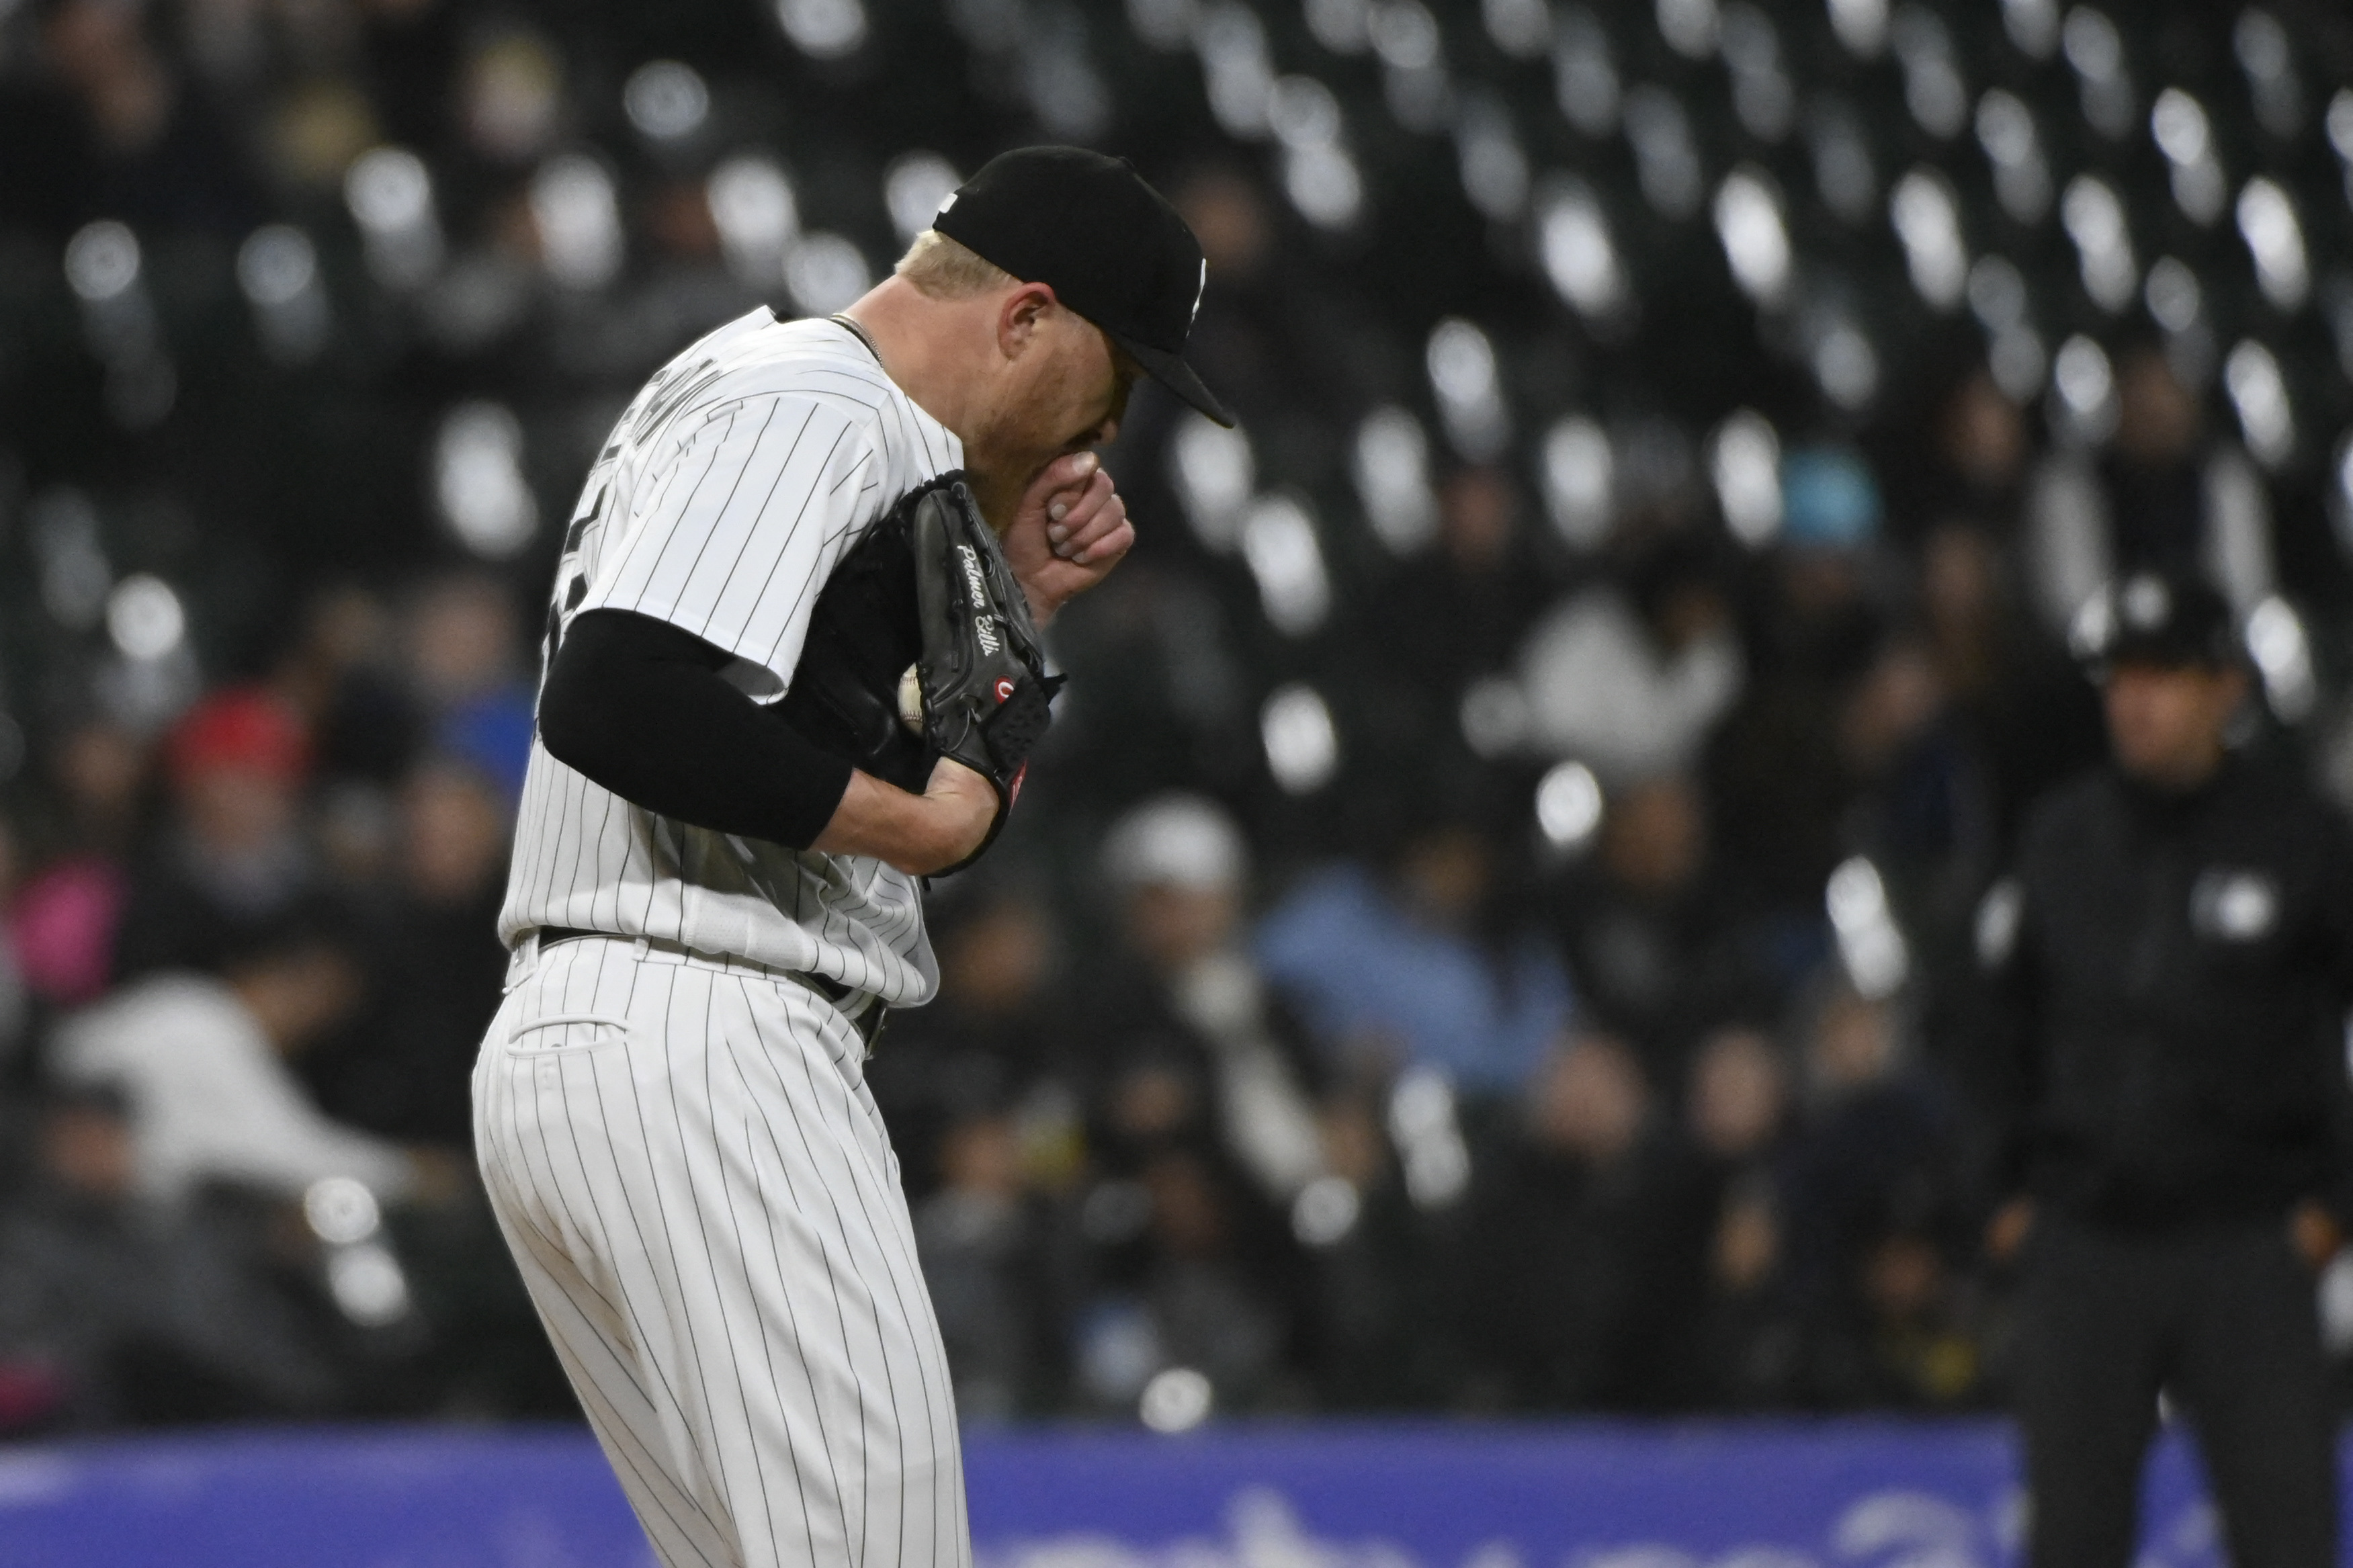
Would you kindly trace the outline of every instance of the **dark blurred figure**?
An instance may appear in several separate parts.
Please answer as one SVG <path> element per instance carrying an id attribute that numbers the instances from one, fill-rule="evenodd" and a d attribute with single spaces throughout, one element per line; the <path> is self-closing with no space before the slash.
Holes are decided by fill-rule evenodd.
<path id="1" fill-rule="evenodd" d="M 1195 1148 L 1166 1144 L 1147 1156 L 1138 1174 L 1150 1204 L 1151 1262 L 1144 1282 L 1160 1353 L 1169 1365 L 1189 1366 L 1206 1374 L 1221 1405 L 1244 1410 L 1297 1404 L 1305 1392 L 1298 1384 L 1292 1341 L 1297 1328 L 1291 1302 L 1298 1288 L 1293 1267 L 1275 1228 L 1237 1187 L 1231 1167 Z"/>
<path id="2" fill-rule="evenodd" d="M 128 1423 L 322 1415 L 339 1390 L 332 1363 L 293 1300 L 280 1288 L 261 1237 L 231 1208 L 167 1205 L 147 1191 L 129 1114 L 114 1090 L 84 1089 L 54 1092 L 37 1112 L 28 1183 L 0 1204 L 0 1431 L 96 1427 Z"/>
<path id="3" fill-rule="evenodd" d="M 1679 1082 L 1687 1057 L 1704 1029 L 1757 1002 L 1765 981 L 1709 883 L 1706 808 L 1694 781 L 1665 774 L 1611 794 L 1594 855 L 1562 876 L 1550 890 L 1549 907 L 1583 1002 L 1598 1022 L 1636 1047 L 1655 1082 Z"/>
<path id="4" fill-rule="evenodd" d="M 887 1047 L 879 1047 L 868 1065 L 868 1079 L 903 1163 L 903 1182 L 911 1198 L 919 1200 L 946 1177 L 934 1163 L 953 1127 L 982 1106 L 1012 1106 L 1035 1096 L 1039 1137 L 1026 1160 L 1041 1164 L 1032 1174 L 1051 1187 L 1067 1187 L 1083 1153 L 1075 1107 L 1092 1056 L 1073 1034 L 1071 999 L 1061 988 L 1060 944 L 1053 913 L 1035 886 L 999 868 L 997 880 L 958 889 L 954 904 L 943 898 L 933 928 L 942 982 L 935 1001 L 892 1019 Z"/>
<path id="5" fill-rule="evenodd" d="M 1523 500 L 1506 472 L 1473 466 L 1455 472 L 1440 487 L 1438 549 L 1433 555 L 1391 579 L 1388 600 L 1372 612 L 1380 632 L 1374 643 L 1388 662 L 1401 690 L 1425 692 L 1436 700 L 1436 733 L 1444 733 L 1463 688 L 1473 679 L 1504 670 L 1545 601 L 1546 586 L 1525 536 Z"/>
<path id="6" fill-rule="evenodd" d="M 1377 1085 L 1346 1084 L 1327 1098 L 1321 1113 L 1322 1142 L 1327 1173 L 1302 1189 L 1291 1208 L 1292 1231 L 1306 1248 L 1313 1272 L 1313 1356 L 1319 1404 L 1326 1409 L 1391 1411 L 1439 1407 L 1456 1397 L 1462 1369 L 1458 1332 L 1459 1289 L 1450 1266 L 1459 1242 L 1454 1206 L 1415 1203 L 1381 1113 Z"/>
<path id="7" fill-rule="evenodd" d="M 1778 1347 L 1778 1394 L 1786 1401 L 1818 1409 L 1950 1408 L 1968 1404 L 1982 1387 L 1974 1300 L 1959 1271 L 1962 1151 L 1958 1107 L 1915 1061 L 1895 1004 L 1865 998 L 1842 981 L 1831 984 L 1816 1000 L 1804 1052 L 1809 1103 L 1798 1134 L 1783 1157 L 1779 1180 L 1788 1246 L 1784 1272 L 1787 1342 Z"/>
<path id="8" fill-rule="evenodd" d="M 496 936 L 495 920 L 504 891 L 510 825 L 504 792 L 466 763 L 438 759 L 420 765 L 400 787 L 397 875 L 386 907 L 377 915 L 367 951 L 368 991 L 364 1017 L 302 1062 L 303 1074 L 322 1108 L 339 1119 L 388 1138 L 462 1152 L 471 1147 L 470 1072 L 480 1037 L 501 996 L 509 955 Z"/>
<path id="9" fill-rule="evenodd" d="M 1975 523 L 1955 521 L 1933 528 L 1922 546 L 1921 592 L 1924 628 L 1940 683 L 1987 768 L 1993 842 L 2006 848 L 2028 806 L 2053 784 L 2098 760 L 2101 737 L 2098 705 L 2058 640 L 2046 634 L 2030 614 L 1997 540 Z"/>
<path id="10" fill-rule="evenodd" d="M 2264 480 L 2236 439 L 2210 437 L 2200 396 L 2158 343 L 2142 340 L 2116 355 L 2114 437 L 2095 457 L 2088 447 L 2056 452 L 2042 464 L 2030 489 L 2024 552 L 2039 609 L 2051 628 L 2063 634 L 2086 602 L 2111 579 L 2137 570 L 2206 580 L 2242 616 L 2274 590 L 2277 574 L 2271 506 Z"/>
<path id="11" fill-rule="evenodd" d="M 913 1208 L 913 1220 L 918 1252 L 949 1361 L 959 1415 L 965 1420 L 994 1420 L 1050 1410 L 1060 1388 L 1062 1281 L 1056 1274 L 1053 1241 L 1057 1220 L 1043 1198 L 1028 1190 L 1018 1126 L 1005 1108 L 975 1104 L 948 1124 L 936 1156 L 938 1185 Z"/>
<path id="12" fill-rule="evenodd" d="M 1813 931 L 1827 875 L 1851 850 L 1849 810 L 1854 793 L 1855 739 L 1848 709 L 1888 646 L 1888 617 L 1874 591 L 1880 511 L 1874 478 L 1852 454 L 1837 449 L 1791 452 L 1786 464 L 1784 542 L 1766 566 L 1750 619 L 1754 677 L 1708 742 L 1704 771 L 1719 870 L 1727 898 L 1746 912 Z M 1794 942 L 1784 971 L 1802 973 L 1814 956 Z"/>
<path id="13" fill-rule="evenodd" d="M 1947 1411 L 1974 1406 L 1985 1390 L 1980 1327 L 1971 1284 L 1956 1262 L 1959 1250 L 1950 1213 L 1909 1213 L 1899 1197 L 1869 1230 L 1838 1315 L 1809 1346 L 1810 1391 L 1824 1405 L 1838 1408 Z"/>
<path id="14" fill-rule="evenodd" d="M 1489 1382 L 1488 1394 L 1513 1406 L 1543 1410 L 1650 1410 L 1676 1407 L 1700 1394 L 1696 1356 L 1704 1288 L 1709 1217 L 1704 1182 L 1652 1110 L 1651 1092 L 1630 1051 L 1612 1038 L 1589 1035 L 1549 1056 L 1529 1090 L 1524 1135 L 1476 1195 L 1466 1279 L 1465 1340 Z"/>
<path id="15" fill-rule="evenodd" d="M 1714 1222 L 1707 1258 L 1708 1304 L 1702 1352 L 1708 1402 L 1720 1407 L 1742 1408 L 1769 1402 L 1781 1393 L 1789 1352 L 1780 1284 L 1782 1218 L 1777 1179 L 1792 1115 L 1788 1068 L 1770 1038 L 1756 1029 L 1733 1025 L 1715 1031 L 1702 1043 L 1690 1065 L 1685 1100 L 1685 1135 L 1708 1185 Z"/>
<path id="16" fill-rule="evenodd" d="M 1546 584 L 1526 534 L 1522 497 L 1506 472 L 1489 467 L 1468 467 L 1452 473 L 1437 489 L 1436 545 L 1389 569 L 1364 610 L 1366 630 L 1360 639 L 1370 662 L 1361 679 L 1378 699 L 1363 704 L 1359 718 L 1368 747 L 1426 765 L 1436 756 L 1469 763 L 1461 717 L 1466 692 L 1479 682 L 1505 679 L 1523 633 L 1544 607 Z"/>
<path id="17" fill-rule="evenodd" d="M 37 7 L 40 76 L 0 103 L 11 148 L 39 148 L 39 156 L 12 155 L 0 174 L 0 223 L 36 226 L 58 236 L 91 217 L 114 217 L 138 227 L 170 226 L 239 237 L 259 220 L 259 204 L 231 131 L 195 86 L 178 75 L 149 33 L 147 8 L 131 0 L 57 0 Z"/>
<path id="18" fill-rule="evenodd" d="M 421 739 L 417 704 L 401 687 L 392 620 L 377 595 L 355 584 L 339 584 L 316 593 L 307 607 L 298 637 L 273 670 L 269 685 L 316 736 L 316 764 L 322 774 L 390 785 L 413 761 Z"/>
<path id="19" fill-rule="evenodd" d="M 1887 462 L 1890 515 L 1909 531 L 1918 531 L 1957 516 L 2007 542 L 2015 538 L 2027 475 L 2035 454 L 2023 411 L 2001 389 L 1982 363 L 1959 377 L 1916 437 L 1921 447 L 1905 460 Z"/>
<path id="20" fill-rule="evenodd" d="M 2251 688 L 2232 616 L 2220 593 L 2195 579 L 2146 573 L 2125 577 L 2095 607 L 2093 632 L 2115 760 L 2043 802 L 2026 828 L 2015 877 L 1989 894 L 1980 919 L 1980 946 L 2005 1006 L 1996 1100 L 2005 1205 L 1989 1233 L 1989 1249 L 2022 1266 L 2017 1407 L 2025 1432 L 2037 1568 L 2121 1568 L 2132 1559 L 2140 1471 L 2163 1392 L 2174 1394 L 2195 1429 L 2221 1504 L 2231 1560 L 2243 1568 L 2319 1568 L 2337 1560 L 2334 1425 L 2316 1317 L 2313 1272 L 2336 1251 L 2353 1203 L 2353 1109 L 2344 1058 L 2344 1022 L 2353 997 L 2353 842 L 2342 819 L 2293 771 L 2229 743 Z"/>
<path id="21" fill-rule="evenodd" d="M 134 868 L 130 899 L 117 939 L 114 969 L 118 979 L 129 979 L 156 969 L 219 970 L 225 956 L 312 893 L 319 875 L 302 823 L 302 788 L 311 769 L 310 740 L 297 716 L 279 700 L 258 688 L 236 688 L 207 697 L 181 720 L 165 743 L 164 761 L 172 795 L 171 819 Z"/>
<path id="22" fill-rule="evenodd" d="M 1851 795 L 1844 832 L 1848 847 L 1870 855 L 1910 909 L 1942 910 L 1963 905 L 1966 897 L 1983 884 L 1989 829 L 1983 772 L 1966 731 L 1955 723 L 1932 648 L 1909 635 L 1886 638 L 1841 694 L 1837 717 L 1840 751 Z"/>
<path id="23" fill-rule="evenodd" d="M 923 1268 L 933 1296 L 961 1411 L 980 1420 L 1039 1415 L 1062 1407 L 1069 1379 L 1071 1317 L 1082 1288 L 1072 1213 L 1087 1152 L 1080 1092 L 1092 1052 L 1073 1033 L 1052 911 L 1017 868 L 997 868 L 992 879 L 957 889 L 953 902 L 942 900 L 934 935 L 943 978 L 936 1000 L 896 1017 L 868 1066 L 868 1079 L 899 1152 Z"/>
<path id="24" fill-rule="evenodd" d="M 1247 426 L 1257 429 L 1313 416 L 1336 423 L 1359 412 L 1363 347 L 1345 295 L 1285 233 L 1286 217 L 1253 173 L 1231 164 L 1200 169 L 1170 190 L 1171 200 L 1198 237 L 1208 267 L 1203 303 L 1187 351 L 1199 356 L 1201 372 L 1244 400 L 1237 410 Z"/>
<path id="25" fill-rule="evenodd" d="M 2182 382 L 2159 348 L 2144 342 L 2123 354 L 2117 375 L 2118 415 L 2116 437 L 2103 468 L 2114 516 L 2116 561 L 2119 569 L 2141 568 L 2194 576 L 2204 567 L 2208 547 L 2204 489 L 2200 477 L 2202 417 L 2199 399 Z"/>
<path id="26" fill-rule="evenodd" d="M 1245 1409 L 1293 1404 L 1302 1395 L 1294 1342 L 1301 1326 L 1297 1305 L 1303 1284 L 1297 1254 L 1280 1212 L 1265 1202 L 1219 1146 L 1205 1083 L 1185 1060 L 1134 1059 L 1113 1083 L 1099 1137 L 1099 1178 L 1087 1192 L 1078 1217 L 1090 1257 L 1091 1289 L 1079 1315 L 1075 1352 L 1079 1388 L 1096 1408 L 1130 1407 L 1155 1372 L 1188 1367 L 1207 1376 L 1220 1407 Z"/>
<path id="27" fill-rule="evenodd" d="M 1809 1406 L 1834 1408 L 1870 1402 L 1857 1338 L 1870 1334 L 1868 1303 L 1860 1298 L 1874 1250 L 1896 1226 L 1950 1212 L 1961 1176 L 1958 1110 L 1941 1086 L 1914 1064 L 1896 1003 L 1862 996 L 1842 977 L 1820 985 L 1809 1011 L 1803 1049 L 1806 1100 L 1799 1129 L 1781 1166 L 1786 1302 L 1798 1337 L 1784 1391 L 1786 1396 Z"/>

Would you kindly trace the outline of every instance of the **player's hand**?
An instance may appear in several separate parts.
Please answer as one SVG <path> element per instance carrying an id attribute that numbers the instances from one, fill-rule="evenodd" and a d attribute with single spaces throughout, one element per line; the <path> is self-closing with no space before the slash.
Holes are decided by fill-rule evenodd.
<path id="1" fill-rule="evenodd" d="M 1094 452 L 1065 454 L 1050 464 L 1029 484 L 1001 540 L 1006 557 L 1029 602 L 1034 620 L 1041 626 L 1071 598 L 1101 582 L 1131 547 L 1135 537 L 1122 498 Z"/>
<path id="2" fill-rule="evenodd" d="M 899 868 L 919 876 L 957 865 L 980 848 L 995 822 L 1000 805 L 997 790 L 986 776 L 951 758 L 942 757 L 935 764 L 922 798 L 930 820 L 929 842 L 923 847 L 919 863 L 901 865 Z"/>

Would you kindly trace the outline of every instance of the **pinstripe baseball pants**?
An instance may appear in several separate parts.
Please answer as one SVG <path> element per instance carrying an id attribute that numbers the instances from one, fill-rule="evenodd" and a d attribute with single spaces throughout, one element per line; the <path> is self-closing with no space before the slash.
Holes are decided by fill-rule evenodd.
<path id="1" fill-rule="evenodd" d="M 829 1002 L 787 976 L 754 965 L 641 949 L 626 941 L 573 940 L 521 957 L 473 1079 L 478 1155 L 499 1224 L 600 1443 L 665 1568 L 971 1568 L 958 1440 L 944 1350 L 916 1255 L 895 1157 L 862 1076 L 862 1042 Z"/>

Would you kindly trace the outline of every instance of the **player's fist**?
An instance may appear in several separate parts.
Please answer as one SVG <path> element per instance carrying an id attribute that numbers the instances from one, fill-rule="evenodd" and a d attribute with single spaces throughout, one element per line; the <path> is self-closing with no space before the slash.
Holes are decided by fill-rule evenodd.
<path id="1" fill-rule="evenodd" d="M 1099 583 L 1133 545 L 1134 534 L 1122 499 L 1094 452 L 1079 452 L 1056 458 L 1035 476 L 1024 492 L 1001 539 L 1007 561 L 1029 601 L 1034 620 L 1042 626 L 1066 601 Z"/>

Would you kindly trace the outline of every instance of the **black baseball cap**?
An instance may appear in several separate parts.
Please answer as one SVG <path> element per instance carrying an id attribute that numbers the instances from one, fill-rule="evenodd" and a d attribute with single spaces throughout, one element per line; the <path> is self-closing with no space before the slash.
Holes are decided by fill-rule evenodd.
<path id="1" fill-rule="evenodd" d="M 1231 426 L 1235 420 L 1181 356 L 1207 279 L 1201 247 L 1181 216 L 1124 161 L 1068 145 L 1012 150 L 991 160 L 946 199 L 932 227 L 1022 281 L 1046 283 L 1062 304 L 1090 321 L 1179 397 L 1222 426 Z"/>
<path id="2" fill-rule="evenodd" d="M 2232 608 L 2221 594 L 2203 580 L 2185 574 L 2137 570 L 2101 591 L 2079 613 L 2073 638 L 2077 655 L 2100 677 L 2116 665 L 2223 669 L 2243 663 L 2244 654 Z"/>

